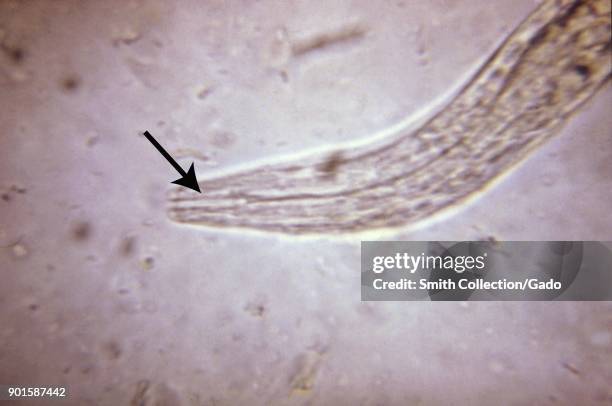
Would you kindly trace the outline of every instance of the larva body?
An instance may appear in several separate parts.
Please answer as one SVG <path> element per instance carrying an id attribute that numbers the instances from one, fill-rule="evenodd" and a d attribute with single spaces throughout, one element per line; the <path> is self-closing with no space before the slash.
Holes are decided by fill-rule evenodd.
<path id="1" fill-rule="evenodd" d="M 211 227 L 234 227 L 291 234 L 339 234 L 402 226 L 425 219 L 479 191 L 556 133 L 559 128 L 588 99 L 600 88 L 610 75 L 610 0 L 581 1 L 551 0 L 543 3 L 512 33 L 449 104 L 417 130 L 391 137 L 385 141 L 323 155 L 315 154 L 304 159 L 268 164 L 201 181 L 202 196 L 183 189 L 173 189 L 168 196 L 168 214 L 171 219 L 178 222 Z"/>

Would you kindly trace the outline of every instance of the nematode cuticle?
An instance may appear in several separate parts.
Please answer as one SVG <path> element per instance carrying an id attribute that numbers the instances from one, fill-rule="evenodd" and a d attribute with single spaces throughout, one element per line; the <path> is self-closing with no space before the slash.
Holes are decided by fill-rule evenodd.
<path id="1" fill-rule="evenodd" d="M 235 227 L 291 234 L 337 234 L 408 225 L 427 218 L 481 190 L 493 179 L 507 170 L 556 133 L 559 127 L 610 78 L 610 0 L 551 0 L 543 3 L 510 35 L 450 102 L 421 127 L 378 143 L 276 163 L 262 164 L 252 168 L 199 181 L 204 194 L 197 194 L 183 188 L 170 190 L 168 197 L 168 215 L 175 222 L 218 228 Z"/>

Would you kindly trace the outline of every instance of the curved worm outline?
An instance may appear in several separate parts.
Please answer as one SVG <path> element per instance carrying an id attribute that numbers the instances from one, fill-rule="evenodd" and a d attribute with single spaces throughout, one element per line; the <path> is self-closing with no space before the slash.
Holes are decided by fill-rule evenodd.
<path id="1" fill-rule="evenodd" d="M 180 190 L 170 191 L 168 214 L 173 221 L 216 228 L 245 230 L 299 235 L 332 236 L 385 230 L 391 232 L 403 231 L 436 221 L 465 206 L 466 202 L 480 196 L 527 158 L 531 152 L 553 136 L 577 109 L 593 96 L 610 77 L 609 55 L 610 41 L 609 1 L 605 0 L 584 1 L 552 0 L 542 4 L 513 31 L 449 103 L 415 131 L 406 132 L 406 121 L 365 140 L 344 144 L 342 151 L 336 146 L 329 160 L 322 159 L 321 153 L 329 147 L 230 169 L 200 181 L 204 194 L 200 199 Z M 455 177 L 436 174 L 423 186 L 422 205 L 409 206 L 414 194 L 402 195 L 397 189 L 410 176 L 426 176 L 435 171 L 437 164 L 446 165 L 457 157 L 462 176 L 478 178 L 478 185 L 456 192 L 470 182 L 456 184 L 457 165 L 449 167 Z M 375 212 L 369 224 L 358 218 L 347 220 L 347 215 L 357 212 L 370 213 L 361 200 L 368 202 L 372 197 Z M 340 162 L 329 167 L 345 167 L 330 178 L 321 174 L 333 159 Z M 412 159 L 416 153 L 427 157 L 416 162 L 405 172 L 401 163 Z M 563 64 L 548 60 L 551 50 L 555 56 L 570 58 Z M 390 166 L 377 162 L 378 158 L 394 158 L 400 162 Z M 392 201 L 400 203 L 386 212 L 383 205 Z M 429 183 L 444 182 L 428 193 Z M 378 195 L 369 196 L 369 188 L 379 188 Z M 408 216 L 394 219 L 404 210 Z M 442 185 L 450 190 L 445 197 Z M 483 166 L 475 157 L 489 163 Z M 262 193 L 261 187 L 273 188 Z M 365 165 L 368 160 L 379 165 Z M 351 205 L 362 206 L 353 211 Z M 367 168 L 374 168 L 374 176 Z M 556 73 L 547 76 L 540 73 Z M 353 170 L 345 169 L 353 164 Z"/>

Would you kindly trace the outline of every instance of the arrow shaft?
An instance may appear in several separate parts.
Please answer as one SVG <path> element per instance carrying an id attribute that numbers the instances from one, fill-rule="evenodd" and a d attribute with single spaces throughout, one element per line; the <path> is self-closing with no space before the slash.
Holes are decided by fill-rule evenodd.
<path id="1" fill-rule="evenodd" d="M 148 131 L 144 131 L 144 135 L 162 155 L 183 177 L 187 174 L 176 161 L 172 157 L 153 137 Z"/>

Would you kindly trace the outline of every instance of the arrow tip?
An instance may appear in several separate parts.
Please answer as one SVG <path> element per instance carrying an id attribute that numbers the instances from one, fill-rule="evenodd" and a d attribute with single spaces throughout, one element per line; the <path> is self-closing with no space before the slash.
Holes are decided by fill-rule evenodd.
<path id="1" fill-rule="evenodd" d="M 172 182 L 174 184 L 180 185 L 201 193 L 196 177 L 194 168 L 194 164 L 192 163 L 189 169 L 185 175 L 179 179 Z"/>

